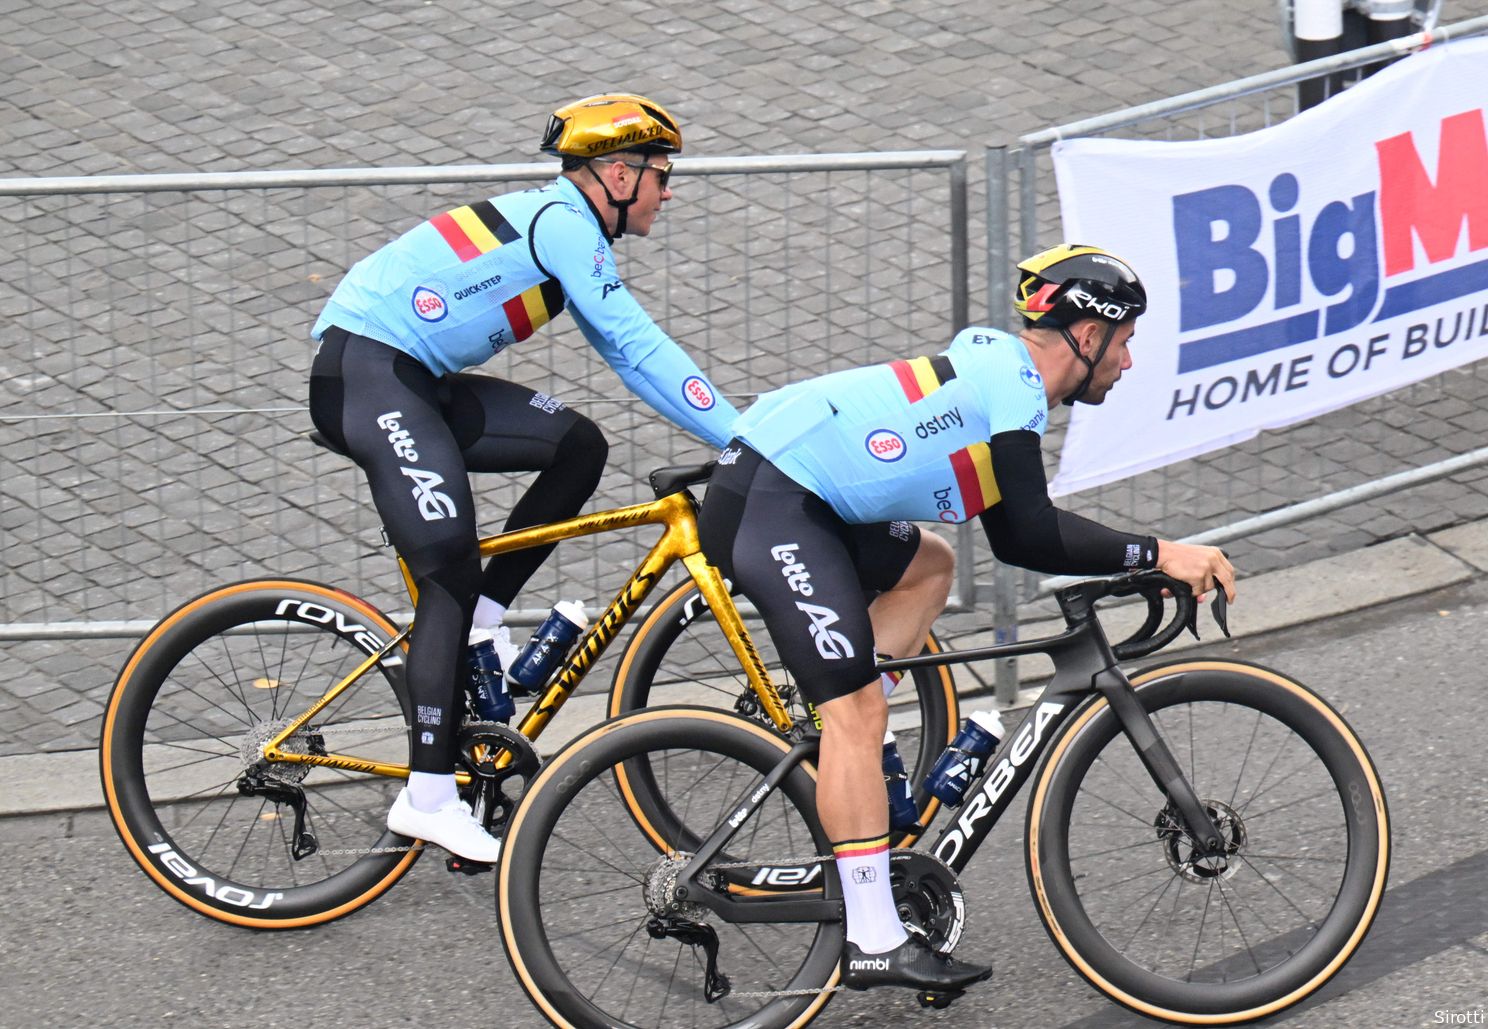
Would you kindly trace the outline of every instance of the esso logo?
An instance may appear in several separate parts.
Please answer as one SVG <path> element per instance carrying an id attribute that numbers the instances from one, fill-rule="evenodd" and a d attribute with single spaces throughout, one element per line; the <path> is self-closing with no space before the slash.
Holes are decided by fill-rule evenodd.
<path id="1" fill-rule="evenodd" d="M 865 441 L 865 447 L 870 455 L 880 461 L 889 462 L 897 461 L 905 455 L 906 445 L 903 438 L 898 434 L 890 430 L 880 429 L 869 434 Z"/>
<path id="2" fill-rule="evenodd" d="M 419 286 L 414 291 L 412 297 L 412 307 L 416 315 L 422 320 L 429 322 L 436 322 L 443 319 L 448 314 L 448 308 L 442 296 L 434 290 L 426 286 Z"/>
<path id="3" fill-rule="evenodd" d="M 697 410 L 706 411 L 712 409 L 715 404 L 715 397 L 711 387 L 704 379 L 698 376 L 692 376 L 685 380 L 682 387 L 684 396 L 688 404 Z"/>
<path id="4" fill-rule="evenodd" d="M 1022 382 L 1032 388 L 1039 389 L 1043 389 L 1043 381 L 1039 373 L 1034 369 L 1025 365 L 1020 368 L 1020 378 Z"/>

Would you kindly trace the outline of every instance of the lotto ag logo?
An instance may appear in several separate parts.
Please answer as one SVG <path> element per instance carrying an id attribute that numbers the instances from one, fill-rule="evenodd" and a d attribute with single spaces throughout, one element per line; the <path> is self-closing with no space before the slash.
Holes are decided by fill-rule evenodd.
<path id="1" fill-rule="evenodd" d="M 428 286 L 419 286 L 414 291 L 412 297 L 412 308 L 417 317 L 427 322 L 436 322 L 442 320 L 448 313 L 446 302 L 440 294 Z"/>
<path id="2" fill-rule="evenodd" d="M 698 376 L 691 376 L 683 382 L 683 394 L 688 404 L 697 410 L 706 411 L 714 407 L 716 401 L 711 387 L 704 379 Z"/>
<path id="3" fill-rule="evenodd" d="M 879 429 L 869 434 L 865 440 L 865 448 L 875 459 L 886 462 L 892 462 L 901 459 L 906 451 L 905 441 L 899 434 L 891 430 Z"/>

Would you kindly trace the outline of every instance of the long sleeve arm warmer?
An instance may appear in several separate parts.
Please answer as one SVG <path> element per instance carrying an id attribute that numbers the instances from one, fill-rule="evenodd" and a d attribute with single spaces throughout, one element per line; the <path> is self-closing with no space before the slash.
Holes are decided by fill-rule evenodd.
<path id="1" fill-rule="evenodd" d="M 1056 508 L 1048 494 L 1037 432 L 1018 430 L 995 434 L 990 441 L 992 466 L 1001 500 L 979 516 L 996 558 L 1005 563 L 1051 574 L 1106 574 L 1155 566 L 1157 545 L 1155 537 L 1117 531 L 1076 514 Z"/>

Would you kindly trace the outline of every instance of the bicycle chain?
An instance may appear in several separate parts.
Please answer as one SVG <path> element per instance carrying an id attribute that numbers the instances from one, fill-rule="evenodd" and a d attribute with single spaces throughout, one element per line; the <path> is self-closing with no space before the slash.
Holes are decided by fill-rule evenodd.
<path id="1" fill-rule="evenodd" d="M 403 846 L 399 847 L 373 848 L 353 848 L 323 849 L 316 852 L 318 855 L 337 856 L 368 855 L 402 853 L 414 850 L 422 850 L 424 846 Z"/>
<path id="2" fill-rule="evenodd" d="M 799 996 L 813 996 L 828 993 L 840 992 L 846 988 L 841 985 L 829 988 L 771 991 L 750 991 L 732 992 L 728 994 L 729 998 L 761 998 Z"/>
<path id="3" fill-rule="evenodd" d="M 835 856 L 812 855 L 799 857 L 787 857 L 779 859 L 772 859 L 771 865 L 787 865 L 817 863 L 835 861 Z M 716 862 L 708 864 L 707 869 L 757 868 L 765 863 L 759 860 L 743 862 Z"/>

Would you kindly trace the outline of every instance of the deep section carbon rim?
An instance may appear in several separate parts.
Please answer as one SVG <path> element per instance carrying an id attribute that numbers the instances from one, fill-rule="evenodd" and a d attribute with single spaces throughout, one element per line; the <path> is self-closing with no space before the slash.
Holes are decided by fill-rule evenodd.
<path id="1" fill-rule="evenodd" d="M 126 665 L 108 705 L 101 759 L 105 792 L 116 826 L 131 854 L 163 889 L 203 915 L 264 929 L 314 924 L 348 913 L 379 895 L 413 863 L 412 842 L 387 832 L 383 820 L 401 781 L 355 770 L 264 761 L 261 746 L 392 636 L 393 627 L 374 610 L 347 594 L 314 584 L 270 580 L 228 587 L 183 605 L 145 639 Z M 292 753 L 335 753 L 363 761 L 408 764 L 408 725 L 401 650 L 394 651 L 284 745 Z"/>

